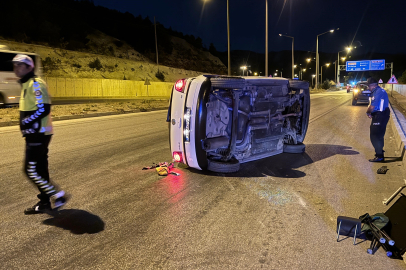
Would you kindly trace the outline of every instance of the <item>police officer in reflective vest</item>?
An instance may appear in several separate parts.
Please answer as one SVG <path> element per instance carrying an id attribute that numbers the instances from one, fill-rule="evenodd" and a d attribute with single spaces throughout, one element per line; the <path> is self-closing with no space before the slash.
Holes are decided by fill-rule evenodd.
<path id="1" fill-rule="evenodd" d="M 386 127 L 390 117 L 389 102 L 388 96 L 385 90 L 378 86 L 378 82 L 372 77 L 367 79 L 367 84 L 369 89 L 372 93 L 370 97 L 370 103 L 366 113 L 368 117 L 372 119 L 370 127 L 370 139 L 373 146 L 375 150 L 375 158 L 368 160 L 371 162 L 384 162 L 384 153 L 383 149 L 384 145 L 384 136 L 386 131 Z"/>
<path id="2" fill-rule="evenodd" d="M 14 71 L 22 87 L 19 106 L 20 112 L 20 127 L 22 134 L 26 141 L 25 154 L 24 171 L 27 176 L 38 189 L 40 193 L 37 197 L 41 200 L 32 207 L 26 209 L 23 213 L 30 214 L 45 213 L 49 211 L 57 209 L 66 203 L 67 197 L 64 191 L 58 189 L 50 180 L 48 168 L 48 148 L 53 132 L 51 114 L 51 102 L 47 87 L 45 82 L 34 74 L 34 63 L 31 57 L 23 54 L 18 54 L 12 59 Z"/>

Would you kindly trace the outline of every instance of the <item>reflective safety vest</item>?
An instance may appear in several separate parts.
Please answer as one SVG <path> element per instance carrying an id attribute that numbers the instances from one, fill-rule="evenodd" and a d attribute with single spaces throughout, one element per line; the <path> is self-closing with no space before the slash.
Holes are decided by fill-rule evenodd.
<path id="1" fill-rule="evenodd" d="M 51 101 L 45 81 L 35 76 L 22 83 L 22 90 L 19 103 L 20 117 L 20 129 L 24 136 L 31 134 L 40 134 L 49 135 L 53 134 L 52 120 L 50 111 Z"/>

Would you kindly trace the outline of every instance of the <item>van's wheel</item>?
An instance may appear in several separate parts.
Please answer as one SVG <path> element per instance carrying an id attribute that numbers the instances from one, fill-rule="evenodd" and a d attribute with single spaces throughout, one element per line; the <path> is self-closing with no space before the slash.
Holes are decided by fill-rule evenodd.
<path id="1" fill-rule="evenodd" d="M 225 88 L 236 89 L 240 89 L 244 88 L 245 84 L 245 79 L 241 78 L 227 78 L 219 77 L 217 78 L 212 78 L 210 79 L 212 86 L 212 87 Z"/>
<path id="2" fill-rule="evenodd" d="M 284 144 L 283 151 L 285 153 L 291 153 L 296 154 L 303 153 L 305 150 L 305 144 L 301 143 L 297 143 L 299 144 Z"/>
<path id="3" fill-rule="evenodd" d="M 352 100 L 352 105 L 355 106 L 357 105 L 357 100 L 355 99 Z"/>
<path id="4" fill-rule="evenodd" d="M 210 171 L 216 172 L 219 173 L 231 173 L 239 171 L 240 168 L 240 164 L 238 160 L 237 159 L 233 157 L 232 159 L 226 162 L 225 162 L 218 160 L 214 160 L 208 159 L 208 165 L 207 169 Z"/>

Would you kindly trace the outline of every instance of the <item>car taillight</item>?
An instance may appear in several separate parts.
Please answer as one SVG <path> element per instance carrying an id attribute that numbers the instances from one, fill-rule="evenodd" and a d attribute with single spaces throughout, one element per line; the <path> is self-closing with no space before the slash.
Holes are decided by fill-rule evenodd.
<path id="1" fill-rule="evenodd" d="M 186 81 L 183 79 L 178 80 L 175 84 L 175 89 L 179 92 L 183 92 L 185 84 L 186 84 Z"/>
<path id="2" fill-rule="evenodd" d="M 182 152 L 173 152 L 173 157 L 176 162 L 182 162 L 183 160 L 182 156 Z"/>

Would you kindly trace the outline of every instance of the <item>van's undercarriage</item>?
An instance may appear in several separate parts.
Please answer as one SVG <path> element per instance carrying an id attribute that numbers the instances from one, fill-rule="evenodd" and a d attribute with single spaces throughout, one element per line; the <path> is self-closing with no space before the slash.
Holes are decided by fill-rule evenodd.
<path id="1" fill-rule="evenodd" d="M 221 78 L 218 82 L 215 78 L 211 78 L 212 86 L 206 106 L 207 113 L 206 122 L 206 136 L 202 143 L 202 148 L 206 151 L 210 169 L 210 163 L 216 163 L 214 170 L 218 170 L 218 166 L 227 168 L 227 163 L 234 163 L 235 159 L 242 163 L 282 153 L 285 145 L 297 145 L 302 143 L 307 129 L 310 102 L 309 95 L 308 83 L 289 81 L 285 79 L 279 80 L 244 80 L 228 79 Z"/>

